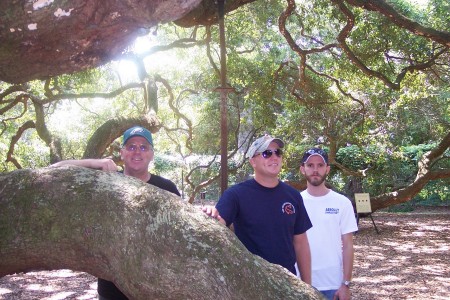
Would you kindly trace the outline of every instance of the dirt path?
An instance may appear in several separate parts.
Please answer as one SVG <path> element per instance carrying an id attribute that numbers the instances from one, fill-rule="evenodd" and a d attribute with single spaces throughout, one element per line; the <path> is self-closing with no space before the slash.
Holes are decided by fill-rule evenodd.
<path id="1" fill-rule="evenodd" d="M 418 209 L 411 213 L 394 214 L 390 213 L 374 213 L 374 219 L 381 232 L 378 236 L 369 218 L 361 219 L 359 232 L 355 236 L 355 267 L 352 291 L 354 299 L 368 300 L 375 299 L 436 299 L 445 300 L 450 299 L 450 208 Z M 97 299 L 96 288 L 96 279 L 88 274 L 66 270 L 59 270 L 50 272 L 32 272 L 25 274 L 15 274 L 0 278 L 0 299 L 10 300 L 21 299 L 43 299 L 47 300 L 74 299 L 84 300 Z"/>
<path id="2" fill-rule="evenodd" d="M 374 219 L 381 232 L 377 234 L 369 218 L 361 220 L 359 233 L 355 237 L 355 265 L 353 294 L 355 299 L 450 299 L 450 208 L 440 208 L 432 211 L 426 210 L 418 210 L 411 213 L 396 214 L 388 213 L 374 213 Z"/>

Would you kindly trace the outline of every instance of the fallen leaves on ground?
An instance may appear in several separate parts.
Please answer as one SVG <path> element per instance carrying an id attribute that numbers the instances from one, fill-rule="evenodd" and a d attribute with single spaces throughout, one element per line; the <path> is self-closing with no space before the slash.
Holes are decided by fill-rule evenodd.
<path id="1" fill-rule="evenodd" d="M 359 231 L 355 236 L 354 243 L 355 251 L 354 284 L 352 288 L 353 299 L 362 299 L 366 300 L 377 299 L 450 299 L 450 210 L 447 206 L 431 210 L 422 208 L 410 213 L 373 213 L 373 220 L 380 231 L 378 235 L 369 217 L 360 220 Z"/>

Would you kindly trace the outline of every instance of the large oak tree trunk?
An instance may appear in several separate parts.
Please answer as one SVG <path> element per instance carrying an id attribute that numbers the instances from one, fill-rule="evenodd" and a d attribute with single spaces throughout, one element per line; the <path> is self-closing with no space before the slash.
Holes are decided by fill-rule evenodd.
<path id="1" fill-rule="evenodd" d="M 95 276 L 114 281 L 122 291 L 132 299 L 215 299 L 219 297 L 226 299 L 320 299 L 318 293 L 284 269 L 249 253 L 232 232 L 191 205 L 181 201 L 177 196 L 127 176 L 77 167 L 33 169 L 0 174 L 0 276 L 14 273 L 41 269 L 48 270 L 64 268 L 87 272 Z"/>

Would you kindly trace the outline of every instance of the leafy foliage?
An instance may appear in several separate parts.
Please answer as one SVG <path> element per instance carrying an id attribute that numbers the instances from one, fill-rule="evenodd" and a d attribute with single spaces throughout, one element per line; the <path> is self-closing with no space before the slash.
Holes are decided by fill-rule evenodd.
<path id="1" fill-rule="evenodd" d="M 282 179 L 299 180 L 298 167 L 302 151 L 314 145 L 320 145 L 330 151 L 336 162 L 329 180 L 343 191 L 347 183 L 359 176 L 364 189 L 375 195 L 397 190 L 412 183 L 418 172 L 418 162 L 426 152 L 434 149 L 450 130 L 449 50 L 445 46 L 398 25 L 378 11 L 325 0 L 295 1 L 255 1 L 225 16 L 227 53 L 227 85 L 234 90 L 227 95 L 228 140 L 230 184 L 241 181 L 251 176 L 252 171 L 243 158 L 249 142 L 254 136 L 269 133 L 283 138 L 287 145 Z M 0 82 L 0 105 L 1 115 L 0 155 L 2 171 L 10 171 L 18 167 L 42 167 L 48 165 L 55 150 L 49 146 L 58 139 L 61 144 L 62 158 L 80 158 L 90 137 L 106 120 L 155 114 L 161 122 L 161 129 L 155 134 L 156 156 L 152 171 L 172 179 L 193 198 L 201 189 L 217 199 L 220 144 L 220 94 L 217 89 L 220 81 L 220 51 L 218 26 L 178 27 L 173 24 L 165 24 L 152 29 L 148 36 L 140 37 L 119 60 L 99 68 L 76 74 L 59 76 L 44 82 L 34 81 L 20 88 Z M 449 4 L 445 1 L 433 0 L 419 7 L 404 0 L 389 2 L 396 10 L 414 22 L 443 31 L 448 30 Z M 448 201 L 448 183 L 444 180 L 432 180 L 417 197 Z M 20 127 L 28 121 L 34 121 L 36 129 L 26 129 L 17 142 L 12 142 Z M 150 112 L 147 92 L 157 94 L 158 110 Z M 448 168 L 448 150 L 435 166 L 444 169 Z M 12 148 L 17 164 L 13 164 L 7 152 Z M 51 140 L 45 138 L 45 128 L 51 133 Z M 12 87 L 19 90 L 7 94 Z M 43 116 L 38 115 L 42 106 Z"/>

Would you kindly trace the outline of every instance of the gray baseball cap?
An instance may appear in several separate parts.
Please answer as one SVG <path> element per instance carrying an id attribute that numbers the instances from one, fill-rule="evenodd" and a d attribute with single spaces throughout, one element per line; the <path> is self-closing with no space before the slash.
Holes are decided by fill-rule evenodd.
<path id="1" fill-rule="evenodd" d="M 247 158 L 251 158 L 255 156 L 256 153 L 260 153 L 266 150 L 269 146 L 271 142 L 276 142 L 280 148 L 284 148 L 284 143 L 281 139 L 273 137 L 269 135 L 265 135 L 257 139 L 252 143 L 247 152 L 246 155 Z"/>

